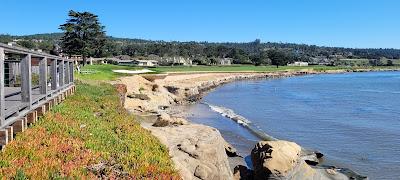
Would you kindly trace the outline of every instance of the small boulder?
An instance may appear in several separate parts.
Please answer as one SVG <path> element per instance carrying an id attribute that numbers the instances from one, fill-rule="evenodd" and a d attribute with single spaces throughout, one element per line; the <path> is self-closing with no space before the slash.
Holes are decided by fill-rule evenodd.
<path id="1" fill-rule="evenodd" d="M 185 118 L 172 117 L 168 114 L 166 113 L 163 113 L 159 114 L 157 119 L 155 123 L 152 125 L 155 127 L 163 127 L 177 125 L 183 125 L 188 124 L 187 120 L 183 119 Z"/>
<path id="2" fill-rule="evenodd" d="M 164 86 L 164 89 L 165 87 L 168 91 L 169 92 L 173 94 L 177 94 L 179 89 L 180 89 L 180 88 L 172 86 Z"/>
<path id="3" fill-rule="evenodd" d="M 162 105 L 157 107 L 159 108 L 157 109 L 164 110 L 165 110 L 169 108 L 169 106 Z"/>
<path id="4" fill-rule="evenodd" d="M 224 145 L 225 150 L 227 155 L 229 156 L 227 157 L 236 157 L 240 155 L 238 154 L 236 149 L 230 144 L 227 142 L 225 142 Z"/>
<path id="5" fill-rule="evenodd" d="M 234 168 L 233 179 L 236 180 L 252 180 L 254 179 L 253 175 L 253 171 L 249 169 L 245 166 L 241 165 L 239 165 Z"/>
<path id="6" fill-rule="evenodd" d="M 322 158 L 324 156 L 323 153 L 322 153 L 318 151 L 314 151 L 315 154 L 318 159 Z"/>
<path id="7" fill-rule="evenodd" d="M 331 175 L 336 175 L 337 173 L 338 172 L 334 169 L 326 169 L 326 172 Z"/>
<path id="8" fill-rule="evenodd" d="M 209 168 L 206 166 L 201 164 L 199 165 L 195 168 L 194 176 L 200 179 L 206 180 L 210 178 L 209 176 L 211 176 L 209 175 L 213 173 L 209 171 L 211 171 L 210 168 Z"/>
<path id="9" fill-rule="evenodd" d="M 323 156 L 322 153 L 320 153 L 315 151 L 311 151 L 309 150 L 303 149 L 301 153 L 301 159 L 305 161 L 308 165 L 316 166 L 317 165 L 320 163 L 320 158 Z"/>
<path id="10" fill-rule="evenodd" d="M 157 84 L 153 84 L 152 86 L 152 90 L 153 92 L 157 92 L 159 89 L 159 85 Z"/>
<path id="11" fill-rule="evenodd" d="M 188 123 L 189 122 L 185 119 L 180 117 L 175 117 L 174 120 L 174 125 L 187 125 Z"/>
<path id="12" fill-rule="evenodd" d="M 128 94 L 127 97 L 130 98 L 135 99 L 146 100 L 150 100 L 150 98 L 145 94 L 136 94 L 132 93 L 134 94 Z"/>

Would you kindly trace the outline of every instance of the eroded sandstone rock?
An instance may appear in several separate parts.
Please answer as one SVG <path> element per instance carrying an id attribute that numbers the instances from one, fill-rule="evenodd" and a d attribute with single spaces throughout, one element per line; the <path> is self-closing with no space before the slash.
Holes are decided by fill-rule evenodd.
<path id="1" fill-rule="evenodd" d="M 236 157 L 240 155 L 237 153 L 236 147 L 235 149 L 232 145 L 225 141 L 224 147 L 227 155 L 229 156 L 227 157 Z"/>
<path id="2" fill-rule="evenodd" d="M 177 125 L 183 125 L 188 124 L 187 120 L 183 118 L 176 117 L 172 117 L 168 114 L 166 113 L 163 113 L 159 114 L 157 119 L 155 123 L 152 125 L 155 127 L 161 127 Z"/>
<path id="3" fill-rule="evenodd" d="M 234 168 L 234 175 L 233 179 L 236 180 L 252 180 L 254 179 L 253 175 L 253 171 L 249 169 L 245 166 L 241 165 L 239 165 Z"/>
<path id="4" fill-rule="evenodd" d="M 138 99 L 143 100 L 149 100 L 151 99 L 147 96 L 149 95 L 143 94 L 139 94 L 131 93 L 133 94 L 128 94 L 127 97 L 130 98 Z"/>
<path id="5" fill-rule="evenodd" d="M 296 144 L 292 142 L 282 141 L 262 141 L 257 143 L 251 154 L 252 159 L 255 173 L 255 177 L 258 179 L 264 179 L 261 177 L 275 177 L 280 178 L 287 177 L 292 169 L 297 165 L 299 157 L 301 151 L 301 147 Z"/>
<path id="6" fill-rule="evenodd" d="M 341 173 L 337 173 L 333 170 L 327 170 L 326 168 L 315 166 L 310 166 L 306 161 L 317 163 L 317 156 L 321 158 L 321 154 L 313 152 L 311 156 L 309 153 L 306 157 L 300 146 L 293 142 L 279 140 L 277 141 L 262 141 L 256 144 L 251 154 L 254 170 L 254 179 L 258 180 L 271 179 L 298 179 L 311 180 L 316 179 L 320 180 L 331 179 L 349 179 L 345 174 Z"/>
<path id="7" fill-rule="evenodd" d="M 176 168 L 180 173 L 183 179 L 187 180 L 195 179 L 228 180 L 233 178 L 233 175 L 230 169 L 227 155 L 226 154 L 224 146 L 225 142 L 218 130 L 207 126 L 195 124 L 190 124 L 188 125 L 160 127 L 150 127 L 151 132 L 162 141 L 162 143 L 167 145 L 171 157 L 174 162 Z"/>

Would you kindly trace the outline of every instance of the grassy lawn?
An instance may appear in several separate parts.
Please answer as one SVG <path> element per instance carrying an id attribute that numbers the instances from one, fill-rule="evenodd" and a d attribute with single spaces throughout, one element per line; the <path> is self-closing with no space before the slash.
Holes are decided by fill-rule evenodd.
<path id="1" fill-rule="evenodd" d="M 76 73 L 76 78 L 82 80 L 101 80 L 105 81 L 114 80 L 118 78 L 119 77 L 124 76 L 124 74 L 111 72 L 113 71 L 111 70 L 137 70 L 144 69 L 139 67 L 125 66 L 113 65 L 109 64 L 106 64 L 102 65 L 87 65 L 83 67 L 81 67 L 81 71 L 92 71 L 95 73 L 89 74 L 82 74 Z"/>
<path id="2" fill-rule="evenodd" d="M 17 135 L 16 139 L 6 146 L 5 150 L 0 153 L 0 179 L 93 179 L 102 175 L 112 179 L 119 178 L 138 179 L 149 178 L 170 179 L 177 176 L 170 159 L 166 148 L 153 136 L 146 130 L 140 127 L 139 123 L 120 106 L 118 94 L 111 84 L 91 85 L 78 83 L 76 94 L 67 98 L 63 103 L 57 106 L 24 132 Z M 106 164 L 96 172 L 86 167 L 101 163 Z M 119 174 L 124 171 L 124 175 Z"/>
<path id="3" fill-rule="evenodd" d="M 355 65 L 362 66 L 369 65 L 369 61 L 371 60 L 368 59 L 340 59 L 340 62 L 343 64 Z M 391 60 L 393 64 L 398 66 L 399 64 L 400 66 L 400 59 L 382 59 L 380 60 L 383 65 L 387 64 L 387 61 L 390 60 Z"/>
<path id="4" fill-rule="evenodd" d="M 387 64 L 387 61 L 390 60 L 391 60 L 393 64 L 398 66 L 399 64 L 400 66 L 400 59 L 383 59 L 380 61 L 384 64 Z"/>
<path id="5" fill-rule="evenodd" d="M 191 66 L 193 67 L 185 66 L 163 67 L 158 67 L 153 69 L 157 71 L 162 73 L 165 72 L 273 72 L 277 71 L 298 70 L 309 69 L 322 70 L 326 70 L 343 69 L 343 67 L 339 67 L 317 66 L 300 67 L 290 66 L 281 66 L 277 69 L 276 66 L 265 66 L 243 65 L 233 65 L 231 66 Z"/>
<path id="6" fill-rule="evenodd" d="M 309 66 L 305 67 L 287 66 L 280 66 L 277 69 L 276 66 L 265 66 L 243 65 L 233 65 L 231 66 L 190 66 L 165 66 L 149 68 L 147 69 L 154 71 L 154 73 L 188 73 L 195 72 L 199 73 L 204 72 L 265 72 L 288 71 L 293 71 L 312 70 L 316 71 L 339 70 L 368 69 L 376 69 L 395 68 L 399 68 L 399 66 L 386 66 L 370 67 L 366 67 L 358 66 L 360 67 L 338 66 Z M 129 74 L 115 73 L 111 70 L 138 70 L 143 69 L 142 67 L 124 66 L 105 64 L 103 65 L 87 65 L 81 68 L 83 72 L 84 71 L 92 71 L 95 73 L 89 74 L 80 74 L 76 73 L 77 78 L 84 82 L 105 81 L 115 80 L 120 77 L 125 76 L 129 76 Z"/>
<path id="7" fill-rule="evenodd" d="M 164 66 L 162 67 L 148 68 L 156 73 L 173 73 L 196 72 L 270 72 L 281 71 L 300 70 L 304 70 L 311 69 L 319 71 L 329 70 L 346 69 L 350 69 L 346 67 L 313 66 L 303 67 L 299 67 L 281 66 L 277 69 L 276 66 L 264 66 L 242 65 L 234 65 L 230 66 L 175 66 Z M 111 70 L 137 70 L 144 69 L 140 67 L 124 66 L 105 64 L 103 65 L 87 65 L 81 68 L 83 72 L 84 71 L 91 71 L 94 73 L 88 74 L 80 74 L 76 73 L 77 78 L 83 81 L 107 81 L 114 80 L 120 77 L 130 75 L 128 74 L 115 73 Z"/>

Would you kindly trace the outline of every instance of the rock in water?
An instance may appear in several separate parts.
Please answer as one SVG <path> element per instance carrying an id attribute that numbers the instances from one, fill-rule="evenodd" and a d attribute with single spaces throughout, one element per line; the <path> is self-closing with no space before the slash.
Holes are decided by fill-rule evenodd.
<path id="1" fill-rule="evenodd" d="M 320 159 L 321 158 L 318 158 L 323 156 L 322 153 L 320 153 L 315 151 L 311 151 L 306 149 L 302 149 L 301 155 L 301 159 L 305 161 L 308 164 L 314 166 L 318 165 L 320 163 Z"/>

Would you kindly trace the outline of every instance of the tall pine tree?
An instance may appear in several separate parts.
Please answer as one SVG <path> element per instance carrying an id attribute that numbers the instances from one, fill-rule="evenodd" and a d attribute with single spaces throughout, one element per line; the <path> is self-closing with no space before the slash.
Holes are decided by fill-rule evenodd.
<path id="1" fill-rule="evenodd" d="M 85 65 L 87 57 L 91 56 L 95 56 L 100 54 L 106 42 L 106 37 L 105 33 L 104 28 L 99 21 L 98 16 L 93 14 L 89 12 L 76 12 L 72 10 L 68 13 L 69 18 L 65 24 L 60 25 L 60 29 L 64 32 L 61 45 L 63 52 L 68 54 L 69 56 L 74 55 L 82 55 L 83 61 L 83 65 Z"/>

